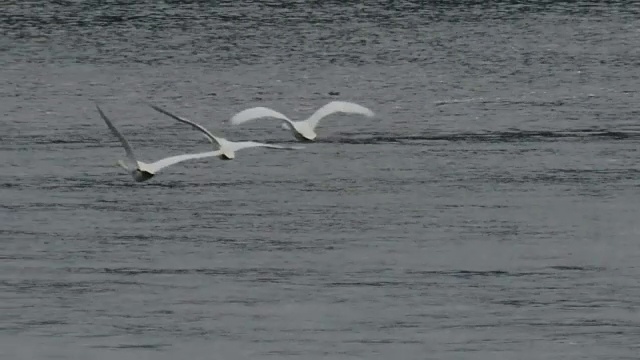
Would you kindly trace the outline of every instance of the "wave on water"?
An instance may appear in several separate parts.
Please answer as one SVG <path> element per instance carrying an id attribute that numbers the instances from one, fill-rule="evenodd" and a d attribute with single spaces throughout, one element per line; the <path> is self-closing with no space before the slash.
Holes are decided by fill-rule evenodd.
<path id="1" fill-rule="evenodd" d="M 466 142 L 496 143 L 517 142 L 597 141 L 608 140 L 615 140 L 620 141 L 640 139 L 640 131 L 622 130 L 594 129 L 544 130 L 522 130 L 515 129 L 506 131 L 437 133 L 432 132 L 410 135 L 386 133 L 356 133 L 342 132 L 324 137 L 320 137 L 313 143 L 346 144 L 386 144 L 390 143 L 412 145 L 430 141 Z M 80 141 L 73 139 L 69 139 L 33 137 L 26 136 L 12 139 L 2 145 L 37 145 L 80 146 L 84 148 L 95 148 L 105 146 L 96 139 Z M 296 139 L 284 140 L 280 138 L 271 138 L 264 141 L 285 144 L 297 144 Z"/>
<path id="2" fill-rule="evenodd" d="M 590 129 L 577 129 L 575 130 L 539 130 L 515 130 L 509 131 L 475 132 L 446 133 L 442 134 L 432 133 L 426 133 L 414 135 L 372 134 L 368 135 L 358 134 L 341 133 L 339 137 L 330 137 L 318 140 L 319 143 L 371 144 L 395 143 L 402 144 L 410 144 L 418 142 L 437 141 L 462 142 L 483 142 L 494 143 L 517 142 L 570 141 L 627 140 L 633 140 L 640 139 L 640 131 L 625 131 Z"/>

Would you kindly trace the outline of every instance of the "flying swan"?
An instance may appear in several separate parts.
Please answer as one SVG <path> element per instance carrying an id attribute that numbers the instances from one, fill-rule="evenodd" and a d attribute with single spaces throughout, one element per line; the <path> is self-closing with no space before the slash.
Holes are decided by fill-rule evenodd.
<path id="1" fill-rule="evenodd" d="M 212 144 L 216 143 L 219 147 L 219 153 L 218 157 L 223 160 L 230 160 L 235 158 L 235 152 L 243 149 L 257 147 L 262 147 L 275 149 L 296 150 L 302 149 L 305 147 L 297 146 L 286 146 L 262 143 L 251 141 L 234 142 L 220 137 L 215 136 L 205 128 L 202 126 L 185 118 L 173 114 L 155 105 L 149 103 L 147 104 L 155 110 L 168 116 L 176 120 L 190 125 L 194 128 L 202 132 Z"/>
<path id="2" fill-rule="evenodd" d="M 354 103 L 342 101 L 332 101 L 319 109 L 306 120 L 298 121 L 293 121 L 283 114 L 266 107 L 256 107 L 244 110 L 233 116 L 230 120 L 231 124 L 237 125 L 252 120 L 265 117 L 270 117 L 284 120 L 283 127 L 288 130 L 292 131 L 293 134 L 298 140 L 306 142 L 313 141 L 317 135 L 315 129 L 319 121 L 323 118 L 334 113 L 347 113 L 364 115 L 368 117 L 373 117 L 374 113 L 367 108 Z"/>
<path id="3" fill-rule="evenodd" d="M 142 182 L 150 179 L 159 171 L 164 168 L 177 163 L 187 160 L 218 156 L 222 153 L 219 151 L 214 151 L 199 153 L 179 155 L 165 158 L 152 163 L 147 163 L 137 160 L 132 148 L 126 139 L 115 127 L 108 117 L 104 113 L 96 103 L 96 107 L 100 115 L 114 135 L 118 138 L 125 150 L 127 159 L 126 161 L 118 160 L 118 165 L 128 171 L 136 182 Z"/>

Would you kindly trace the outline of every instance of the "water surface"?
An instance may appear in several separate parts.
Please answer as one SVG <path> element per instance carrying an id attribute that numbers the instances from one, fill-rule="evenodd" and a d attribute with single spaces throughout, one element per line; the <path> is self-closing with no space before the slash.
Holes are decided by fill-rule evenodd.
<path id="1" fill-rule="evenodd" d="M 0 278 L 0 354 L 10 359 L 212 359 L 357 359 L 635 359 L 640 349 L 638 211 L 639 78 L 640 6 L 619 2 L 534 5 L 509 2 L 447 4 L 320 2 L 134 2 L 59 1 L 49 3 L 11 1 L 0 6 L 0 74 Z M 98 101 L 146 162 L 177 154 L 211 149 L 200 134 L 148 108 L 143 101 L 152 101 L 230 138 L 293 144 L 295 140 L 274 121 L 258 121 L 234 128 L 224 121 L 250 106 L 269 106 L 295 119 L 304 118 L 331 99 L 355 101 L 377 112 L 373 119 L 335 114 L 321 123 L 318 142 L 301 151 L 246 150 L 235 161 L 199 160 L 170 167 L 146 183 L 135 183 L 114 164 L 125 153 L 94 110 Z"/>

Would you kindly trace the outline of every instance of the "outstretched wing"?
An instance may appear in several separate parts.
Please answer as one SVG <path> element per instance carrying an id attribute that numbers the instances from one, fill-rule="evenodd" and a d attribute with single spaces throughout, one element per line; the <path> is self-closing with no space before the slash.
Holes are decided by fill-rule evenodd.
<path id="1" fill-rule="evenodd" d="M 243 149 L 257 147 L 262 147 L 275 149 L 296 150 L 303 149 L 303 146 L 287 146 L 271 144 L 262 143 L 251 141 L 245 141 L 243 142 L 229 142 L 228 146 L 233 150 L 231 151 L 237 151 Z"/>
<path id="2" fill-rule="evenodd" d="M 244 110 L 236 114 L 230 119 L 230 123 L 234 125 L 241 124 L 248 121 L 255 120 L 261 118 L 268 117 L 280 119 L 292 124 L 292 120 L 283 114 L 271 109 L 264 107 L 255 107 L 248 109 Z"/>
<path id="3" fill-rule="evenodd" d="M 319 109 L 310 117 L 306 121 L 311 128 L 311 129 L 315 129 L 320 119 L 325 117 L 334 113 L 347 113 L 364 115 L 368 117 L 373 117 L 374 113 L 369 109 L 363 106 L 354 103 L 342 101 L 332 101 Z"/>
<path id="4" fill-rule="evenodd" d="M 96 103 L 96 107 L 100 115 L 107 125 L 113 134 L 118 138 L 125 150 L 127 158 L 130 163 L 131 164 L 127 164 L 130 169 L 136 169 L 138 166 L 138 164 L 132 148 L 126 139 L 115 127 L 108 117 L 104 113 Z"/>
<path id="5" fill-rule="evenodd" d="M 177 163 L 189 160 L 196 159 L 218 156 L 223 152 L 219 151 L 213 151 L 200 153 L 179 155 L 166 158 L 162 159 L 150 164 L 145 164 L 145 170 L 155 174 L 159 170 Z"/>
<path id="6" fill-rule="evenodd" d="M 202 126 L 185 118 L 176 115 L 169 112 L 168 111 L 150 103 L 147 104 L 155 110 L 168 116 L 176 120 L 190 125 L 194 128 L 200 131 L 206 135 L 211 141 L 215 141 L 220 146 L 222 146 L 220 139 L 215 136 L 205 128 Z"/>

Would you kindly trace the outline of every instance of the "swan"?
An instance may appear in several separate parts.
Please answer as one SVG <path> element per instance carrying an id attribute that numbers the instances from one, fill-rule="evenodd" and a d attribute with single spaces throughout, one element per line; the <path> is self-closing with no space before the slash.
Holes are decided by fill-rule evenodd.
<path id="1" fill-rule="evenodd" d="M 218 156 L 222 153 L 219 151 L 214 151 L 199 153 L 179 155 L 168 157 L 152 163 L 147 163 L 137 160 L 132 148 L 124 136 L 120 133 L 98 105 L 96 103 L 96 107 L 100 115 L 114 135 L 118 138 L 125 150 L 127 159 L 126 162 L 122 160 L 118 160 L 118 165 L 128 171 L 136 182 L 143 182 L 150 179 L 159 171 L 164 168 L 177 163 L 187 160 Z"/>
<path id="2" fill-rule="evenodd" d="M 217 143 L 220 153 L 218 157 L 223 160 L 231 160 L 235 158 L 235 152 L 243 149 L 257 147 L 262 147 L 275 149 L 296 150 L 302 149 L 305 147 L 297 146 L 286 146 L 262 143 L 251 141 L 246 141 L 238 142 L 230 141 L 224 138 L 215 136 L 204 127 L 188 119 L 173 114 L 162 108 L 150 103 L 147 104 L 155 110 L 168 116 L 176 120 L 190 125 L 196 129 L 202 132 L 205 136 L 212 144 Z"/>
<path id="3" fill-rule="evenodd" d="M 314 141 L 317 135 L 315 129 L 319 121 L 323 118 L 334 113 L 350 113 L 363 115 L 369 117 L 373 117 L 374 113 L 367 108 L 354 103 L 342 101 L 332 101 L 320 108 L 307 119 L 300 121 L 293 121 L 283 114 L 269 108 L 263 107 L 256 107 L 244 110 L 233 116 L 230 120 L 231 124 L 237 125 L 252 120 L 265 117 L 270 117 L 284 120 L 283 128 L 292 131 L 293 135 L 300 141 L 307 142 Z"/>

